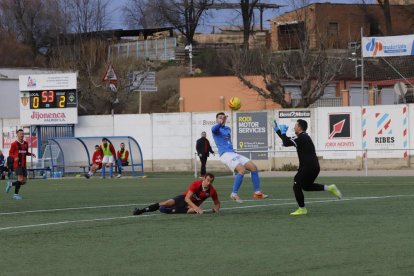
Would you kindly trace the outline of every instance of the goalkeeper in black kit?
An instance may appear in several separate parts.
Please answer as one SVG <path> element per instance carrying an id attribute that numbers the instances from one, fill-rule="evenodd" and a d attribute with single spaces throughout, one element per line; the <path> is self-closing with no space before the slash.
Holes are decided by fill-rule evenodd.
<path id="1" fill-rule="evenodd" d="M 295 125 L 294 130 L 296 137 L 287 137 L 286 134 L 288 127 L 287 125 L 280 125 L 274 120 L 274 130 L 283 142 L 283 146 L 287 147 L 292 146 L 296 147 L 299 160 L 299 166 L 298 171 L 294 178 L 294 183 L 293 188 L 296 200 L 299 206 L 300 207 L 289 215 L 307 215 L 307 210 L 305 204 L 303 191 L 328 191 L 341 200 L 342 195 L 336 185 L 324 185 L 313 182 L 318 177 L 320 170 L 319 162 L 316 154 L 315 147 L 310 137 L 306 132 L 308 126 L 306 120 L 298 119 Z"/>

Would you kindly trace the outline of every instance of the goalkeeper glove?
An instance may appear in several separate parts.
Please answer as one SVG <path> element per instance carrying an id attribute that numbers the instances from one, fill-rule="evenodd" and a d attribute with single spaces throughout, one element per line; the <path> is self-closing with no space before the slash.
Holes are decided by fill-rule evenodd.
<path id="1" fill-rule="evenodd" d="M 286 134 L 287 130 L 288 130 L 288 126 L 283 124 L 283 125 L 280 126 L 281 134 Z"/>
<path id="2" fill-rule="evenodd" d="M 276 120 L 274 120 L 274 131 L 276 132 L 280 130 L 280 129 Z"/>

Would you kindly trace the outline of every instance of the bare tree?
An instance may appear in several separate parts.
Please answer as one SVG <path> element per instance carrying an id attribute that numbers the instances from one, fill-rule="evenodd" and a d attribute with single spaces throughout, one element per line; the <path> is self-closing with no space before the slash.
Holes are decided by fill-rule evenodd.
<path id="1" fill-rule="evenodd" d="M 163 0 L 157 0 L 157 4 L 160 12 L 167 22 L 177 29 L 185 36 L 187 44 L 193 44 L 193 38 L 200 21 L 208 8 L 210 6 L 214 3 L 214 0 L 181 0 L 177 1 Z"/>
<path id="2" fill-rule="evenodd" d="M 259 0 L 240 0 L 240 6 L 243 23 L 243 47 L 247 49 L 249 48 L 249 38 L 252 31 L 254 20 L 254 10 Z"/>
<path id="3" fill-rule="evenodd" d="M 34 55 L 36 55 L 41 49 L 45 50 L 54 38 L 61 30 L 62 25 L 57 21 L 53 21 L 59 14 L 55 0 L 1 0 L 0 3 L 1 25 L 4 32 L 16 34 L 15 35 L 18 41 L 20 41 L 31 48 Z"/>
<path id="4" fill-rule="evenodd" d="M 71 31 L 78 33 L 85 33 L 93 31 L 101 31 L 105 29 L 108 25 L 109 18 L 107 12 L 109 0 L 60 0 L 61 6 L 61 10 L 65 11 L 66 14 L 65 19 L 68 19 L 71 29 Z"/>
<path id="5" fill-rule="evenodd" d="M 390 5 L 389 0 L 379 0 L 378 2 L 383 12 L 385 23 L 386 31 L 386 35 L 391 35 L 393 34 L 393 30 L 391 16 Z"/>
<path id="6" fill-rule="evenodd" d="M 376 1 L 377 3 L 380 7 L 382 11 L 385 24 L 385 32 L 380 29 L 381 24 L 379 19 L 376 15 L 369 11 L 369 7 L 373 6 L 368 4 L 373 1 L 361 0 L 362 5 L 363 4 L 362 8 L 365 14 L 366 19 L 369 21 L 370 25 L 370 33 L 373 35 L 392 35 L 393 33 L 392 21 L 391 14 L 390 4 L 389 0 L 378 0 Z"/>
<path id="7" fill-rule="evenodd" d="M 253 90 L 266 99 L 270 99 L 284 107 L 307 107 L 315 102 L 323 96 L 325 89 L 339 73 L 343 64 L 343 59 L 338 52 L 330 55 L 324 42 L 326 39 L 317 29 L 308 22 L 307 14 L 302 12 L 302 14 L 297 14 L 297 20 L 302 23 L 297 25 L 293 39 L 296 41 L 295 45 L 299 45 L 298 49 L 289 50 L 277 53 L 273 53 L 267 49 L 250 50 L 244 49 L 236 49 L 231 52 L 231 66 L 232 70 L 242 83 Z M 284 85 L 287 82 L 297 83 L 301 89 L 301 98 L 295 105 L 290 101 L 286 100 L 286 93 Z M 261 88 L 251 77 L 258 74 L 265 85 L 265 88 Z M 317 37 L 318 45 L 315 47 L 311 46 L 313 40 L 311 39 Z"/>
<path id="8" fill-rule="evenodd" d="M 122 12 L 124 16 L 124 22 L 131 28 L 146 28 L 163 27 L 167 23 L 162 15 L 159 11 L 159 8 L 156 1 L 146 0 L 128 0 L 122 8 Z"/>

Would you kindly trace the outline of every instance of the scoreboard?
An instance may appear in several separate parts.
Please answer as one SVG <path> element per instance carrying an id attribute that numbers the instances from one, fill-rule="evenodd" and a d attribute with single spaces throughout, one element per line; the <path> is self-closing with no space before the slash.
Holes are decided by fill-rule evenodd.
<path id="1" fill-rule="evenodd" d="M 20 102 L 20 120 L 21 124 L 26 125 L 77 124 L 77 109 L 78 105 L 77 88 L 77 80 L 76 73 L 63 73 L 61 74 L 50 74 L 28 75 L 19 76 Z"/>
<path id="2" fill-rule="evenodd" d="M 41 91 L 36 91 L 30 92 L 30 109 L 56 108 L 77 107 L 76 94 L 76 90 L 45 90 Z"/>

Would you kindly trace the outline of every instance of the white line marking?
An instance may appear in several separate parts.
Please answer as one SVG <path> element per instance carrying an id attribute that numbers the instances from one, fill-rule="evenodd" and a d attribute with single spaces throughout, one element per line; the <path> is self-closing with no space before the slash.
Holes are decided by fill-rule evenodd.
<path id="1" fill-rule="evenodd" d="M 25 225 L 4 227 L 0 228 L 0 231 L 7 230 L 36 227 L 68 224 L 89 222 L 102 221 L 108 221 L 113 220 L 135 218 L 143 217 L 158 216 L 163 214 L 152 214 L 137 216 L 127 216 L 115 217 L 103 218 L 91 219 L 77 220 L 65 221 L 48 223 Z M 306 204 L 318 203 L 333 202 L 338 202 L 359 200 L 382 199 L 404 197 L 413 197 L 414 195 L 391 195 L 389 196 L 382 196 L 362 197 L 346 198 L 339 200 L 338 199 L 320 200 L 306 202 Z M 223 210 L 232 210 L 252 208 L 263 207 L 275 206 L 292 205 L 296 205 L 296 202 L 290 202 L 288 203 L 284 203 L 264 204 L 258 205 L 240 206 L 234 207 L 220 208 Z"/>
<path id="2" fill-rule="evenodd" d="M 51 212 L 61 211 L 76 210 L 95 209 L 104 208 L 123 207 L 142 205 L 140 204 L 124 204 L 122 205 L 112 205 L 96 206 L 76 207 L 61 208 L 55 209 L 32 210 L 26 211 L 18 211 L 14 212 L 0 213 L 0 215 L 22 214 L 28 213 L 32 213 Z"/>
<path id="3" fill-rule="evenodd" d="M 26 211 L 20 211 L 10 212 L 0 213 L 0 215 L 25 214 L 28 213 L 32 213 L 53 212 L 61 211 L 80 210 L 84 210 L 93 209 L 121 207 L 138 206 L 142 206 L 140 205 L 146 206 L 153 203 L 133 203 L 133 204 L 111 205 L 94 206 L 76 207 L 61 208 L 51 209 L 30 210 Z M 290 199 L 266 199 L 266 201 L 270 200 L 275 201 L 280 201 L 295 200 L 292 198 L 288 198 Z M 254 199 L 250 200 L 244 200 L 244 202 L 249 202 L 258 201 L 257 199 Z M 234 202 L 233 200 L 230 200 L 226 201 L 221 201 L 222 203 L 225 202 Z M 323 199 L 325 198 L 321 198 L 319 199 Z"/>
<path id="4" fill-rule="evenodd" d="M 107 205 L 96 206 L 74 207 L 63 208 L 49 209 L 31 210 L 25 211 L 20 211 L 0 213 L 0 215 L 26 214 L 31 213 L 54 212 L 62 211 L 83 210 L 95 209 L 106 208 L 127 207 L 134 206 L 146 206 L 153 203 L 135 203 L 131 204 Z M 341 200 L 358 199 L 365 199 L 384 198 L 388 196 L 384 196 L 382 197 L 350 197 L 344 198 Z M 289 201 L 294 200 L 294 198 L 278 199 L 268 198 L 264 201 Z M 307 198 L 307 200 L 323 200 L 328 199 L 325 197 L 319 197 L 315 198 Z M 410 197 L 414 195 L 395 195 L 389 197 Z M 243 200 L 243 202 L 258 202 L 261 200 L 255 199 L 249 200 Z M 236 202 L 233 200 L 228 200 L 224 201 L 220 201 L 223 203 L 228 202 Z"/>

